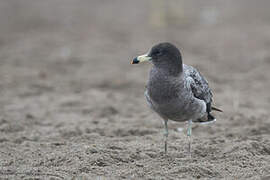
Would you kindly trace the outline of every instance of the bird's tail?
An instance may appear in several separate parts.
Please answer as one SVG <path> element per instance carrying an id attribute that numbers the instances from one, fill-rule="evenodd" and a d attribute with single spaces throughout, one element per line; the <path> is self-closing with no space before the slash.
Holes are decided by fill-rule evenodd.
<path id="1" fill-rule="evenodd" d="M 206 117 L 205 115 L 204 117 L 199 119 L 196 121 L 195 120 L 195 124 L 196 122 L 202 124 L 208 124 L 216 121 L 216 119 L 213 115 L 212 116 L 209 112 Z"/>
<path id="2" fill-rule="evenodd" d="M 202 124 L 206 124 L 211 123 L 216 121 L 216 118 L 208 111 L 206 115 L 203 117 L 195 121 L 192 122 L 194 122 L 197 123 L 195 122 Z M 211 110 L 220 112 L 224 112 L 220 109 L 212 106 L 211 109 Z"/>
<path id="3" fill-rule="evenodd" d="M 224 111 L 220 109 L 213 106 L 210 108 L 215 111 L 222 112 Z"/>

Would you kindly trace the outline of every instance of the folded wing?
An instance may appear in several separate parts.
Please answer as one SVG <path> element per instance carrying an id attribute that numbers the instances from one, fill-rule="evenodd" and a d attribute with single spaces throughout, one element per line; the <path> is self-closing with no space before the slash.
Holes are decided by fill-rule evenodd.
<path id="1" fill-rule="evenodd" d="M 209 86 L 207 80 L 200 74 L 201 73 L 191 66 L 185 65 L 184 63 L 183 68 L 185 74 L 189 80 L 191 89 L 194 96 L 195 97 L 205 102 L 207 107 L 207 113 L 210 115 L 209 113 L 211 112 L 212 108 L 211 109 L 212 97 L 213 97 L 212 92 Z"/>

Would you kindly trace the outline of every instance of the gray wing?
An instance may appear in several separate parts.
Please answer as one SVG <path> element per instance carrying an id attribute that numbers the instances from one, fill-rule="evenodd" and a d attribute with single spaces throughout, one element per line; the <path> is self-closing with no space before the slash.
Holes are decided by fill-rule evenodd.
<path id="1" fill-rule="evenodd" d="M 211 104 L 213 95 L 211 90 L 206 79 L 200 74 L 201 73 L 191 66 L 185 65 L 184 63 L 183 68 L 184 72 L 187 78 L 191 79 L 190 84 L 192 92 L 195 97 L 199 99 L 204 100 L 207 106 L 207 112 L 210 112 L 211 110 Z"/>

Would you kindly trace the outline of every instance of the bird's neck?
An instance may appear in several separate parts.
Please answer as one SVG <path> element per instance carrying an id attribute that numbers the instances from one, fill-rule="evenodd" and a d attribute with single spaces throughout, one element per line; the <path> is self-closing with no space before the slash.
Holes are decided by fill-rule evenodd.
<path id="1" fill-rule="evenodd" d="M 152 73 L 156 75 L 156 76 L 171 77 L 178 77 L 182 74 L 183 70 L 183 66 L 182 64 L 180 65 L 176 65 L 178 66 L 174 65 L 170 64 L 171 65 L 167 64 L 163 64 L 159 66 L 153 66 L 151 71 L 150 74 Z"/>

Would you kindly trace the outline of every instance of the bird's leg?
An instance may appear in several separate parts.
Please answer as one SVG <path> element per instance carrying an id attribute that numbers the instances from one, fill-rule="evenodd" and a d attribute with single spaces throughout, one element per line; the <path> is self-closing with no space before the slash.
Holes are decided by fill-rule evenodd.
<path id="1" fill-rule="evenodd" d="M 190 158 L 191 156 L 191 144 L 192 138 L 191 140 L 192 130 L 192 120 L 189 120 L 188 123 L 187 135 L 188 137 L 188 151 Z"/>
<path id="2" fill-rule="evenodd" d="M 168 128 L 167 124 L 168 120 L 164 120 L 165 131 L 164 131 L 165 145 L 165 154 L 167 154 L 167 146 L 168 132 Z"/>

